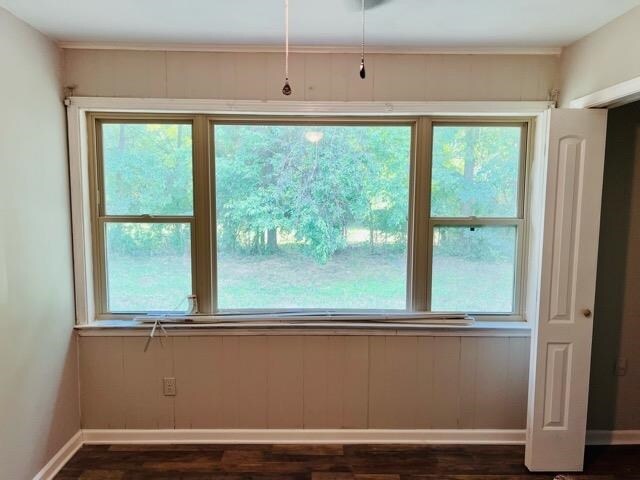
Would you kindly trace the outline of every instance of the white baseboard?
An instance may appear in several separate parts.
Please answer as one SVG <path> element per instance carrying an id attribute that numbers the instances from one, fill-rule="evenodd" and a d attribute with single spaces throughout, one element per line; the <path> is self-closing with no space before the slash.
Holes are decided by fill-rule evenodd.
<path id="1" fill-rule="evenodd" d="M 280 444 L 284 443 L 345 444 L 365 443 L 428 444 L 525 444 L 525 430 L 489 429 L 412 429 L 408 430 L 380 429 L 148 429 L 84 429 L 83 434 L 83 442 L 89 444 L 178 444 L 192 443 L 196 444 L 219 443 L 239 444 L 248 443 L 269 443 Z M 640 430 L 593 430 L 587 432 L 586 444 L 591 445 L 613 445 L 640 444 Z"/>
<path id="2" fill-rule="evenodd" d="M 33 480 L 51 480 L 83 445 L 83 436 L 82 431 L 77 431 L 69 440 L 51 459 L 34 477 Z"/>
<path id="3" fill-rule="evenodd" d="M 76 433 L 32 480 L 51 480 L 83 444 L 206 444 L 225 443 L 229 444 L 268 443 L 280 444 L 285 443 L 328 444 L 386 444 L 508 444 L 517 445 L 525 443 L 525 430 L 489 429 L 422 429 L 402 430 L 380 429 L 177 429 L 85 429 Z M 592 430 L 587 432 L 587 445 L 617 445 L 640 444 L 640 430 Z"/>
<path id="4" fill-rule="evenodd" d="M 611 431 L 605 430 L 591 430 L 587 432 L 587 445 L 636 445 L 640 444 L 640 430 L 615 430 Z"/>
<path id="5" fill-rule="evenodd" d="M 365 443 L 435 444 L 523 444 L 525 439 L 525 430 L 485 429 L 438 430 L 432 429 L 420 430 L 360 429 L 324 429 L 320 430 L 304 429 L 184 429 L 152 430 L 83 430 L 84 442 L 90 444 L 134 443 L 143 444 L 184 443 L 312 443 L 340 443 L 344 444 Z"/>

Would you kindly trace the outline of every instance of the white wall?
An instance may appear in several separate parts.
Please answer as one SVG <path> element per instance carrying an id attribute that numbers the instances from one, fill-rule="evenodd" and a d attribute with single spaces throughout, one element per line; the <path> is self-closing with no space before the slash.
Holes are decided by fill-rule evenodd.
<path id="1" fill-rule="evenodd" d="M 79 428 L 76 351 L 72 330 L 74 321 L 71 249 L 64 107 L 61 102 L 60 52 L 48 39 L 4 10 L 0 8 L 0 220 L 0 478 L 14 480 L 31 479 Z"/>
<path id="2" fill-rule="evenodd" d="M 640 76 L 640 6 L 630 11 L 564 49 L 562 56 L 561 69 L 561 106 L 568 106 L 570 101 L 583 96 L 624 81 Z"/>

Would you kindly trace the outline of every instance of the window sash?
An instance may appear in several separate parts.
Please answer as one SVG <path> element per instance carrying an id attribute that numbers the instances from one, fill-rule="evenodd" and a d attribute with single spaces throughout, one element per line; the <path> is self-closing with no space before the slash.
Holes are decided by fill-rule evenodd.
<path id="1" fill-rule="evenodd" d="M 513 308 L 511 312 L 477 312 L 469 311 L 464 313 L 476 316 L 515 317 L 520 316 L 523 306 L 522 302 L 524 271 L 524 232 L 525 220 L 516 218 L 484 218 L 471 217 L 467 218 L 431 218 L 429 221 L 429 262 L 427 270 L 428 280 L 427 303 L 427 310 L 431 312 L 433 263 L 433 247 L 434 231 L 436 227 L 458 226 L 459 227 L 493 227 L 491 226 L 515 227 L 516 231 L 516 249 L 514 279 L 513 283 L 512 300 Z"/>
<path id="2" fill-rule="evenodd" d="M 489 319 L 504 320 L 519 320 L 523 317 L 525 287 L 524 289 L 526 257 L 525 241 L 527 226 L 526 218 L 527 204 L 527 195 L 526 182 L 528 169 L 531 157 L 530 150 L 532 143 L 532 121 L 528 119 L 517 119 L 465 118 L 435 118 L 431 124 L 431 129 L 429 137 L 428 166 L 428 184 L 424 187 L 427 191 L 428 205 L 426 211 L 427 234 L 426 245 L 427 258 L 425 267 L 426 275 L 426 293 L 423 304 L 426 311 L 431 311 L 433 263 L 433 243 L 434 227 L 441 226 L 516 226 L 516 252 L 513 295 L 513 311 L 508 313 L 472 312 L 464 312 Z M 433 149 L 433 133 L 435 128 L 439 126 L 474 127 L 511 127 L 520 125 L 520 156 L 518 168 L 517 217 L 445 217 L 431 216 L 431 181 Z"/>
<path id="3" fill-rule="evenodd" d="M 511 225 L 517 228 L 516 272 L 514 282 L 514 311 L 508 314 L 495 314 L 479 313 L 479 317 L 498 320 L 523 320 L 524 297 L 526 216 L 527 206 L 526 174 L 530 156 L 532 120 L 525 118 L 471 118 L 395 117 L 333 117 L 231 116 L 154 114 L 88 113 L 88 131 L 91 148 L 89 153 L 90 197 L 92 224 L 94 291 L 98 319 L 131 318 L 137 311 L 130 314 L 112 313 L 107 310 L 104 224 L 110 222 L 191 223 L 192 280 L 194 293 L 198 296 L 200 311 L 211 314 L 236 312 L 240 310 L 217 310 L 217 257 L 214 126 L 234 124 L 299 125 L 389 126 L 410 125 L 412 130 L 409 182 L 409 206 L 407 260 L 407 294 L 406 311 L 430 311 L 433 251 L 433 230 L 436 225 Z M 103 122 L 122 123 L 184 123 L 192 125 L 194 210 L 191 216 L 122 215 L 112 216 L 104 215 L 101 126 Z M 491 125 L 521 125 L 521 158 L 518 188 L 518 218 L 430 218 L 431 176 L 433 127 L 437 125 L 468 126 Z M 284 309 L 242 309 L 243 314 L 279 312 Z M 332 312 L 354 313 L 354 309 L 339 309 Z M 306 309 L 295 309 L 302 314 L 318 311 Z M 372 318 L 382 310 L 371 310 Z"/>

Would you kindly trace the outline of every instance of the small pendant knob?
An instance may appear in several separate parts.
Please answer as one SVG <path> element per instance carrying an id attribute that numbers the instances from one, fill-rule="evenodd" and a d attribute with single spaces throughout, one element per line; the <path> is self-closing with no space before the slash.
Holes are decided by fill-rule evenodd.
<path id="1" fill-rule="evenodd" d="M 291 95 L 292 91 L 292 89 L 287 79 L 282 89 L 282 91 L 283 95 L 287 96 Z"/>
<path id="2" fill-rule="evenodd" d="M 364 62 L 364 58 L 361 62 L 360 66 L 359 73 L 361 79 L 365 79 L 366 75 L 365 67 Z"/>

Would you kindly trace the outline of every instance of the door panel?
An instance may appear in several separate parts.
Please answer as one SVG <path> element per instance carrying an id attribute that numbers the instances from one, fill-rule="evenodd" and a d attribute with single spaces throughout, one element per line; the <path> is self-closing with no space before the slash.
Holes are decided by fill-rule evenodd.
<path id="1" fill-rule="evenodd" d="M 530 242 L 537 263 L 530 266 L 529 281 L 539 286 L 538 293 L 528 300 L 529 321 L 537 322 L 532 337 L 527 435 L 525 462 L 528 468 L 535 471 L 582 471 L 585 441 L 589 372 L 593 321 L 592 314 L 594 300 L 607 111 L 603 110 L 548 110 L 540 119 L 533 170 L 543 174 L 534 176 L 541 184 L 532 186 L 532 203 L 538 206 L 538 215 L 533 217 Z"/>

